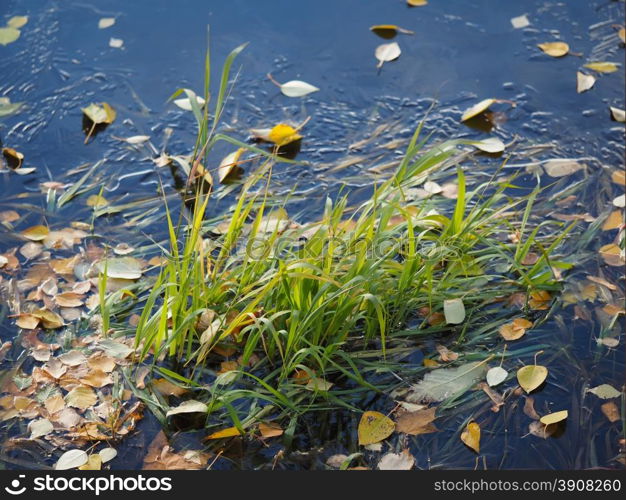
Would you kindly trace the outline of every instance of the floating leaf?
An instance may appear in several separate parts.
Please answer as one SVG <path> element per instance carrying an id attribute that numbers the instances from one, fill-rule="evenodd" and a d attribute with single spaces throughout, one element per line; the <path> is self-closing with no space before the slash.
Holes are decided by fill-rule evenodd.
<path id="1" fill-rule="evenodd" d="M 488 370 L 486 377 L 487 382 L 490 387 L 494 387 L 502 383 L 508 376 L 508 372 L 503 368 L 498 366 L 499 367 L 494 367 Z"/>
<path id="2" fill-rule="evenodd" d="M 108 448 L 101 449 L 99 453 L 102 463 L 105 463 L 110 461 L 117 456 L 117 452 L 114 448 L 108 447 Z"/>
<path id="3" fill-rule="evenodd" d="M 57 462 L 54 467 L 55 470 L 66 470 L 76 468 L 81 466 L 88 462 L 89 458 L 86 452 L 82 450 L 74 449 L 66 452 L 62 455 Z"/>
<path id="4" fill-rule="evenodd" d="M 379 62 L 376 68 L 381 68 L 385 62 L 389 62 L 399 58 L 401 54 L 401 50 L 399 46 L 396 42 L 392 42 L 387 44 L 382 44 L 377 47 L 375 51 L 375 56 Z"/>
<path id="5" fill-rule="evenodd" d="M 133 144 L 133 145 L 137 144 L 141 144 L 149 140 L 151 136 L 143 135 L 135 135 L 137 136 L 133 136 L 123 139 L 121 140 L 123 140 L 129 144 Z"/>
<path id="6" fill-rule="evenodd" d="M 539 365 L 529 365 L 523 367 L 518 370 L 517 375 L 518 382 L 525 392 L 529 393 L 536 389 L 543 384 L 546 379 L 548 374 L 548 370 L 546 367 Z"/>
<path id="7" fill-rule="evenodd" d="M 29 439 L 35 439 L 42 436 L 46 435 L 52 432 L 54 428 L 51 422 L 48 419 L 43 418 L 32 421 L 28 426 L 28 428 L 31 433 Z"/>
<path id="8" fill-rule="evenodd" d="M 111 339 L 106 339 L 98 341 L 98 346 L 104 350 L 107 354 L 115 358 L 125 358 L 133 352 L 133 349 L 122 343 Z M 111 371 L 104 368 L 101 368 L 105 371 Z"/>
<path id="9" fill-rule="evenodd" d="M 259 425 L 259 431 L 262 437 L 267 439 L 268 438 L 281 436 L 284 432 L 282 428 L 278 424 L 261 422 Z"/>
<path id="10" fill-rule="evenodd" d="M 622 216 L 622 210 L 615 210 L 608 215 L 602 226 L 602 231 L 607 231 L 617 229 L 621 227 L 624 222 Z"/>
<path id="11" fill-rule="evenodd" d="M 612 423 L 616 422 L 620 420 L 620 412 L 618 406 L 613 402 L 607 402 L 601 405 L 601 409 L 602 413 L 606 416 L 608 420 Z"/>
<path id="12" fill-rule="evenodd" d="M 10 43 L 15 42 L 19 38 L 21 33 L 20 30 L 16 29 L 12 27 L 2 27 L 0 30 L 0 45 L 6 46 Z"/>
<path id="13" fill-rule="evenodd" d="M 564 42 L 548 42 L 539 44 L 538 43 L 538 47 L 545 53 L 550 56 L 555 58 L 562 57 L 568 54 L 570 49 L 568 44 Z"/>
<path id="14" fill-rule="evenodd" d="M 412 7 L 426 6 L 428 3 L 428 1 L 426 0 L 407 0 L 407 4 Z"/>
<path id="15" fill-rule="evenodd" d="M 268 136 L 268 140 L 273 143 L 280 147 L 289 144 L 298 140 L 302 138 L 302 137 L 297 130 L 289 125 L 281 123 L 273 127 L 269 132 Z"/>
<path id="16" fill-rule="evenodd" d="M 579 71 L 577 74 L 577 92 L 582 93 L 586 91 L 591 89 L 594 85 L 596 81 L 595 77 L 591 75 L 588 75 Z"/>
<path id="17" fill-rule="evenodd" d="M 170 409 L 166 414 L 167 417 L 178 414 L 189 413 L 206 413 L 208 408 L 206 404 L 196 400 L 187 400 L 182 403 L 177 407 Z"/>
<path id="18" fill-rule="evenodd" d="M 405 29 L 395 25 L 388 25 L 375 25 L 370 27 L 370 30 L 382 38 L 389 39 L 394 37 L 398 33 L 412 35 L 415 33 L 413 31 Z"/>
<path id="19" fill-rule="evenodd" d="M 359 445 L 363 446 L 379 442 L 387 438 L 394 432 L 395 426 L 394 422 L 386 416 L 379 412 L 375 411 L 366 411 L 361 418 L 358 427 L 358 435 Z"/>
<path id="20" fill-rule="evenodd" d="M 57 359 L 67 366 L 76 366 L 84 364 L 87 362 L 87 359 L 83 353 L 77 350 L 73 350 L 58 356 Z"/>
<path id="21" fill-rule="evenodd" d="M 241 432 L 235 427 L 229 427 L 213 433 L 206 437 L 205 439 L 208 440 L 221 439 L 231 437 L 240 436 Z"/>
<path id="22" fill-rule="evenodd" d="M 87 463 L 79 467 L 79 470 L 101 470 L 102 462 L 102 460 L 99 454 L 93 454 L 88 457 L 88 459 Z"/>
<path id="23" fill-rule="evenodd" d="M 426 401 L 431 401 L 436 402 L 462 394 L 483 378 L 486 368 L 484 362 L 471 362 L 455 368 L 444 368 L 434 369 L 425 375 L 422 381 L 413 386 L 412 391 L 408 398 L 411 402 Z"/>
<path id="24" fill-rule="evenodd" d="M 445 318 L 447 324 L 459 324 L 463 322 L 466 314 L 464 304 L 461 298 L 445 300 L 443 306 Z"/>
<path id="25" fill-rule="evenodd" d="M 611 115 L 611 118 L 615 121 L 623 123 L 626 121 L 626 111 L 615 107 L 609 107 Z"/>
<path id="26" fill-rule="evenodd" d="M 10 99 L 6 97 L 0 97 L 0 117 L 7 116 L 18 112 L 24 103 L 20 102 L 16 103 L 11 103 Z"/>
<path id="27" fill-rule="evenodd" d="M 568 417 L 568 410 L 563 410 L 546 415 L 540 418 L 540 422 L 545 425 L 550 425 L 555 424 L 564 420 Z"/>
<path id="28" fill-rule="evenodd" d="M 505 147 L 504 143 L 498 138 L 492 137 L 481 141 L 477 141 L 470 143 L 478 149 L 479 149 L 488 153 L 499 153 L 504 151 Z"/>
<path id="29" fill-rule="evenodd" d="M 32 241 L 42 241 L 47 237 L 49 233 L 49 229 L 45 226 L 41 225 L 37 225 L 28 228 L 24 230 L 21 234 L 26 238 Z"/>
<path id="30" fill-rule="evenodd" d="M 609 384 L 602 384 L 598 386 L 587 390 L 591 393 L 602 399 L 610 399 L 620 397 L 621 393 Z"/>
<path id="31" fill-rule="evenodd" d="M 227 179 L 234 169 L 238 166 L 239 159 L 244 151 L 245 153 L 245 148 L 239 148 L 238 150 L 227 155 L 221 162 L 218 168 L 218 178 L 220 183 Z"/>
<path id="32" fill-rule="evenodd" d="M 112 48 L 122 48 L 124 44 L 124 43 L 123 39 L 122 39 L 111 37 L 109 41 L 109 46 Z"/>
<path id="33" fill-rule="evenodd" d="M 101 18 L 98 23 L 98 28 L 101 29 L 105 29 L 111 27 L 115 24 L 116 20 L 115 18 L 108 17 L 106 18 Z"/>
<path id="34" fill-rule="evenodd" d="M 483 100 L 466 110 L 461 117 L 461 121 L 463 122 L 475 117 L 483 113 L 493 104 L 498 102 L 498 100 L 493 98 L 489 98 Z"/>
<path id="35" fill-rule="evenodd" d="M 532 327 L 532 322 L 529 321 L 523 318 L 517 318 L 511 323 L 502 325 L 499 329 L 499 332 L 505 340 L 510 340 L 508 341 L 516 340 L 522 337 L 525 333 L 528 328 Z"/>
<path id="36" fill-rule="evenodd" d="M 594 62 L 583 65 L 584 67 L 600 73 L 612 73 L 618 71 L 620 65 L 616 63 L 610 62 Z"/>
<path id="37" fill-rule="evenodd" d="M 2 148 L 2 153 L 8 167 L 14 170 L 19 169 L 22 165 L 24 159 L 24 155 L 20 152 L 19 152 L 12 148 Z"/>
<path id="38" fill-rule="evenodd" d="M 283 94 L 288 97 L 302 97 L 312 93 L 320 90 L 320 89 L 306 82 L 299 80 L 292 80 L 282 84 L 277 81 L 273 78 L 271 74 L 267 74 L 268 78 L 277 86 L 278 86 Z"/>
<path id="39" fill-rule="evenodd" d="M 26 25 L 29 19 L 28 16 L 15 16 L 11 18 L 10 18 L 8 22 L 7 21 L 7 26 L 13 28 L 18 29 Z"/>
<path id="40" fill-rule="evenodd" d="M 477 453 L 480 453 L 480 440 L 481 432 L 479 424 L 471 420 L 462 432 L 460 437 L 463 443 Z"/>
<path id="41" fill-rule="evenodd" d="M 91 387 L 85 386 L 78 386 L 73 389 L 65 396 L 65 400 L 68 406 L 78 408 L 83 410 L 88 408 L 97 402 L 97 397 L 95 393 Z"/>
<path id="42" fill-rule="evenodd" d="M 568 159 L 552 159 L 547 161 L 543 164 L 543 168 L 548 175 L 552 177 L 560 177 L 570 175 L 586 168 L 584 164 L 578 163 L 577 161 Z"/>
<path id="43" fill-rule="evenodd" d="M 524 28 L 530 25 L 527 15 L 524 14 L 510 19 L 512 25 L 515 29 L 519 29 Z"/>
<path id="44" fill-rule="evenodd" d="M 182 109 L 186 111 L 192 111 L 193 109 L 191 102 L 189 98 L 181 98 L 173 101 L 175 105 Z M 205 105 L 206 101 L 200 96 L 196 96 L 196 101 L 199 108 L 201 108 Z"/>
<path id="45" fill-rule="evenodd" d="M 93 103 L 86 107 L 81 109 L 82 113 L 91 121 L 91 126 L 87 132 L 85 142 L 86 144 L 98 125 L 103 125 L 105 126 L 113 123 L 116 118 L 116 112 L 108 103 L 104 102 L 99 105 L 94 103 Z"/>
<path id="46" fill-rule="evenodd" d="M 387 453 L 382 457 L 377 466 L 379 470 L 411 470 L 415 464 L 415 460 L 407 448 L 398 454 L 392 453 Z"/>
<path id="47" fill-rule="evenodd" d="M 98 271 L 106 275 L 110 278 L 116 278 L 132 280 L 140 278 L 142 274 L 142 265 L 140 261 L 132 257 L 127 256 L 123 257 L 117 257 L 99 261 L 95 264 Z"/>

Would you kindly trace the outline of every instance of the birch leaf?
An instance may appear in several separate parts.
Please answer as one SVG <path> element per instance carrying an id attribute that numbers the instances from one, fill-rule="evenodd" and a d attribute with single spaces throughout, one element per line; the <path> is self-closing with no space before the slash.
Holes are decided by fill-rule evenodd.
<path id="1" fill-rule="evenodd" d="M 382 457 L 377 466 L 379 470 L 410 470 L 413 468 L 415 461 L 414 457 L 410 454 L 409 450 L 407 448 L 398 454 L 392 453 L 387 453 Z"/>
<path id="2" fill-rule="evenodd" d="M 206 404 L 196 400 L 187 400 L 180 404 L 178 407 L 170 409 L 166 414 L 167 417 L 178 414 L 189 413 L 207 413 L 207 406 Z"/>
<path id="3" fill-rule="evenodd" d="M 550 56 L 555 58 L 562 57 L 568 54 L 570 49 L 568 44 L 564 42 L 547 42 L 545 43 L 538 44 L 538 47 L 545 53 Z"/>
<path id="4" fill-rule="evenodd" d="M 519 369 L 517 373 L 518 382 L 525 392 L 529 393 L 541 386 L 546 379 L 548 374 L 548 370 L 546 367 L 538 365 L 528 365 Z"/>
<path id="5" fill-rule="evenodd" d="M 412 35 L 415 33 L 413 31 L 405 29 L 395 25 L 387 25 L 375 25 L 370 27 L 370 30 L 382 38 L 389 39 L 393 38 L 398 33 Z"/>
<path id="6" fill-rule="evenodd" d="M 245 148 L 239 148 L 238 150 L 227 155 L 221 162 L 218 168 L 218 178 L 220 183 L 227 179 L 234 169 L 238 166 L 239 160 L 242 154 L 245 150 Z"/>
<path id="7" fill-rule="evenodd" d="M 286 124 L 278 124 L 272 128 L 269 132 L 267 137 L 269 141 L 274 143 L 278 146 L 284 146 L 291 143 L 296 141 L 302 138 L 296 129 Z"/>
<path id="8" fill-rule="evenodd" d="M 615 107 L 610 107 L 611 117 L 613 120 L 619 122 L 624 123 L 626 120 L 626 111 Z"/>
<path id="9" fill-rule="evenodd" d="M 621 393 L 609 384 L 602 384 L 598 386 L 587 390 L 591 393 L 602 399 L 610 399 L 620 397 Z"/>
<path id="10" fill-rule="evenodd" d="M 426 0 L 407 0 L 407 4 L 412 7 L 426 6 L 428 3 L 428 1 Z"/>
<path id="11" fill-rule="evenodd" d="M 546 426 L 560 422 L 564 420 L 568 417 L 568 410 L 563 410 L 546 415 L 540 418 L 540 422 Z"/>
<path id="12" fill-rule="evenodd" d="M 510 19 L 513 28 L 518 29 L 524 28 L 530 25 L 527 15 L 524 14 Z"/>
<path id="13" fill-rule="evenodd" d="M 395 431 L 395 425 L 393 421 L 381 413 L 376 411 L 368 411 L 362 414 L 358 427 L 358 435 L 359 445 L 363 446 L 380 442 L 390 436 Z"/>
<path id="14" fill-rule="evenodd" d="M 408 398 L 409 402 L 428 401 L 437 402 L 460 395 L 465 392 L 482 379 L 486 370 L 484 362 L 471 362 L 455 368 L 444 368 L 434 369 L 425 375 L 422 381 L 413 386 L 412 391 Z"/>
<path id="15" fill-rule="evenodd" d="M 192 104 L 189 98 L 181 98 L 173 101 L 175 105 L 182 109 L 186 111 L 192 111 Z M 196 95 L 196 100 L 198 107 L 202 108 L 206 102 L 202 97 Z"/>
<path id="16" fill-rule="evenodd" d="M 481 432 L 479 424 L 473 421 L 468 423 L 468 424 L 461 434 L 461 441 L 465 444 L 470 448 L 477 453 L 480 453 L 480 440 Z"/>
<path id="17" fill-rule="evenodd" d="M 102 463 L 105 463 L 111 460 L 117 456 L 117 451 L 113 448 L 110 447 L 108 448 L 101 449 L 99 453 Z"/>
<path id="18" fill-rule="evenodd" d="M 62 455 L 54 466 L 55 470 L 66 470 L 76 468 L 81 466 L 88 462 L 89 457 L 88 457 L 87 453 L 82 450 L 74 449 L 66 452 Z"/>
<path id="19" fill-rule="evenodd" d="M 488 98 L 481 101 L 466 110 L 461 117 L 461 122 L 466 121 L 481 114 L 487 110 L 490 106 L 497 102 L 497 99 L 492 98 Z"/>
<path id="20" fill-rule="evenodd" d="M 15 16 L 11 18 L 10 18 L 8 22 L 7 21 L 7 26 L 13 28 L 18 29 L 26 25 L 29 19 L 28 16 Z"/>
<path id="21" fill-rule="evenodd" d="M 377 58 L 379 62 L 376 68 L 381 68 L 385 62 L 389 62 L 399 58 L 401 54 L 401 50 L 399 46 L 396 42 L 391 42 L 391 43 L 379 45 L 376 49 L 375 54 L 376 60 Z"/>
<path id="22" fill-rule="evenodd" d="M 487 382 L 490 387 L 494 387 L 500 384 L 507 378 L 508 374 L 506 370 L 501 367 L 494 367 L 487 371 L 486 378 Z"/>
<path id="23" fill-rule="evenodd" d="M 472 142 L 473 146 L 482 151 L 489 153 L 499 153 L 504 151 L 505 147 L 504 143 L 498 138 L 492 137 L 493 138 L 488 138 L 481 141 Z"/>
<path id="24" fill-rule="evenodd" d="M 53 431 L 53 425 L 48 419 L 42 418 L 37 420 L 31 421 L 28 427 L 31 433 L 29 439 L 35 439 L 42 436 L 46 435 Z"/>
<path id="25" fill-rule="evenodd" d="M 464 305 L 462 299 L 455 299 L 445 300 L 443 306 L 445 318 L 447 324 L 459 324 L 463 322 L 466 316 Z"/>
<path id="26" fill-rule="evenodd" d="M 576 172 L 585 168 L 585 165 L 578 162 L 574 160 L 566 159 L 552 159 L 547 161 L 543 164 L 543 168 L 548 175 L 552 177 L 560 177 L 570 175 Z"/>
<path id="27" fill-rule="evenodd" d="M 600 73 L 612 73 L 618 71 L 620 65 L 616 63 L 610 62 L 594 62 L 583 65 L 584 67 Z"/>
<path id="28" fill-rule="evenodd" d="M 279 84 L 279 88 L 284 95 L 288 97 L 302 97 L 312 93 L 320 90 L 320 89 L 306 82 L 299 80 L 293 80 L 282 84 Z"/>
<path id="29" fill-rule="evenodd" d="M 591 75 L 588 75 L 579 71 L 577 74 L 577 92 L 582 93 L 591 89 L 594 85 L 596 81 L 595 77 Z"/>
<path id="30" fill-rule="evenodd" d="M 20 30 L 16 29 L 12 27 L 2 27 L 0 30 L 0 45 L 5 46 L 15 41 L 19 38 L 21 33 Z"/>
<path id="31" fill-rule="evenodd" d="M 113 26 L 116 22 L 115 18 L 111 18 L 110 17 L 106 18 L 101 18 L 98 23 L 98 28 L 101 29 L 105 29 Z"/>

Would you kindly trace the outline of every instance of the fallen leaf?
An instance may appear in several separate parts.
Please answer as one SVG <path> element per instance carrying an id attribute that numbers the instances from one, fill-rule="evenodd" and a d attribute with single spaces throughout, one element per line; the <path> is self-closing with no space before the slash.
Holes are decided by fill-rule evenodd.
<path id="1" fill-rule="evenodd" d="M 109 447 L 103 449 L 99 451 L 100 458 L 102 463 L 105 463 L 110 461 L 116 457 L 117 455 L 117 451 L 113 448 Z"/>
<path id="2" fill-rule="evenodd" d="M 550 56 L 555 58 L 562 57 L 568 54 L 570 49 L 568 44 L 564 42 L 548 42 L 546 43 L 542 43 L 537 45 L 543 52 Z"/>
<path id="3" fill-rule="evenodd" d="M 415 461 L 414 457 L 410 454 L 409 450 L 405 448 L 400 454 L 388 453 L 382 457 L 377 466 L 379 470 L 410 470 L 413 468 Z"/>
<path id="4" fill-rule="evenodd" d="M 470 421 L 462 432 L 460 437 L 463 443 L 477 453 L 480 453 L 480 440 L 481 432 L 479 424 L 473 421 Z"/>
<path id="5" fill-rule="evenodd" d="M 444 300 L 443 308 L 446 321 L 447 324 L 460 324 L 464 321 L 465 317 L 465 308 L 462 299 L 459 298 L 455 299 Z"/>
<path id="6" fill-rule="evenodd" d="M 622 251 L 620 247 L 614 243 L 610 243 L 601 247 L 599 251 L 600 256 L 602 257 L 606 264 L 616 267 L 624 267 L 624 259 Z"/>
<path id="7" fill-rule="evenodd" d="M 568 417 L 568 410 L 563 410 L 561 411 L 555 412 L 544 416 L 540 418 L 540 422 L 546 426 L 550 425 L 555 424 L 564 420 Z"/>
<path id="8" fill-rule="evenodd" d="M 122 39 L 111 37 L 109 41 L 109 46 L 112 48 L 122 48 L 124 44 L 124 43 L 123 39 Z"/>
<path id="9" fill-rule="evenodd" d="M 626 121 L 626 111 L 615 107 L 609 106 L 610 111 L 612 120 L 623 123 Z"/>
<path id="10" fill-rule="evenodd" d="M 402 413 L 396 420 L 396 431 L 412 435 L 417 435 L 436 432 L 437 428 L 432 423 L 435 419 L 436 406 L 431 408 L 409 412 Z"/>
<path id="11" fill-rule="evenodd" d="M 239 430 L 235 427 L 229 427 L 213 433 L 207 436 L 204 440 L 211 440 L 227 438 L 231 437 L 240 436 L 241 434 Z"/>
<path id="12" fill-rule="evenodd" d="M 375 25 L 370 27 L 370 30 L 382 38 L 389 39 L 395 37 L 398 33 L 410 35 L 414 35 L 414 32 L 400 27 L 399 26 L 387 24 L 388 25 Z"/>
<path id="13" fill-rule="evenodd" d="M 450 350 L 444 346 L 437 343 L 436 348 L 437 352 L 439 353 L 440 357 L 443 362 L 448 362 L 457 360 L 459 356 L 458 354 Z"/>
<path id="14" fill-rule="evenodd" d="M 182 109 L 186 111 L 191 111 L 193 110 L 191 102 L 189 98 L 181 98 L 173 101 L 175 105 Z M 201 108 L 206 104 L 206 100 L 201 97 L 196 95 L 195 97 L 198 107 Z"/>
<path id="15" fill-rule="evenodd" d="M 40 241 L 44 240 L 49 233 L 49 229 L 45 226 L 41 225 L 37 225 L 28 228 L 24 230 L 21 234 L 26 238 L 32 241 Z"/>
<path id="16" fill-rule="evenodd" d="M 85 386 L 78 386 L 73 389 L 65 396 L 65 400 L 68 406 L 78 408 L 83 410 L 88 408 L 97 402 L 97 397 L 95 393 L 91 387 Z"/>
<path id="17" fill-rule="evenodd" d="M 95 208 L 102 208 L 108 205 L 108 201 L 104 196 L 98 195 L 91 195 L 87 198 L 86 203 L 86 205 Z"/>
<path id="18" fill-rule="evenodd" d="M 227 179 L 234 169 L 238 166 L 241 155 L 245 152 L 245 148 L 239 148 L 238 150 L 227 155 L 221 162 L 218 168 L 218 178 L 220 183 Z"/>
<path id="19" fill-rule="evenodd" d="M 596 79 L 594 76 L 585 74 L 585 73 L 579 71 L 577 74 L 577 92 L 582 93 L 589 90 L 595 85 Z"/>
<path id="20" fill-rule="evenodd" d="M 626 195 L 622 194 L 613 199 L 612 204 L 613 202 L 613 205 L 620 208 L 624 208 L 626 205 Z"/>
<path id="21" fill-rule="evenodd" d="M 392 42 L 387 44 L 382 44 L 377 47 L 375 51 L 375 56 L 379 62 L 376 68 L 381 68 L 385 62 L 389 62 L 399 58 L 401 54 L 401 50 L 399 46 L 396 42 Z"/>
<path id="22" fill-rule="evenodd" d="M 428 0 L 407 0 L 407 4 L 412 7 L 415 7 L 424 6 L 428 4 Z"/>
<path id="23" fill-rule="evenodd" d="M 53 431 L 53 425 L 48 419 L 42 418 L 33 421 L 29 423 L 28 428 L 31 433 L 29 439 L 35 439 L 39 437 L 47 435 Z"/>
<path id="24" fill-rule="evenodd" d="M 546 379 L 548 374 L 548 370 L 546 367 L 539 365 L 528 365 L 519 369 L 517 373 L 517 378 L 520 385 L 525 392 L 529 393 L 541 386 Z"/>
<path id="25" fill-rule="evenodd" d="M 8 167 L 14 170 L 20 169 L 23 163 L 24 155 L 20 152 L 19 152 L 12 148 L 4 147 L 2 151 L 3 156 Z"/>
<path id="26" fill-rule="evenodd" d="M 548 291 L 542 290 L 531 292 L 530 297 L 528 302 L 529 306 L 532 310 L 546 310 L 549 308 L 552 298 L 551 294 Z"/>
<path id="27" fill-rule="evenodd" d="M 13 28 L 18 29 L 26 25 L 29 19 L 28 16 L 14 16 L 7 21 L 7 26 Z"/>
<path id="28" fill-rule="evenodd" d="M 68 366 L 76 366 L 84 364 L 87 362 L 87 359 L 83 353 L 77 350 L 73 350 L 58 356 L 59 361 Z"/>
<path id="29" fill-rule="evenodd" d="M 363 446 L 379 442 L 387 438 L 394 432 L 395 426 L 394 422 L 386 416 L 379 412 L 375 411 L 367 411 L 363 413 L 358 426 L 358 435 L 359 445 Z"/>
<path id="30" fill-rule="evenodd" d="M 584 67 L 600 73 L 612 73 L 618 71 L 620 65 L 616 63 L 610 62 L 590 62 L 592 63 L 585 64 Z"/>
<path id="31" fill-rule="evenodd" d="M 526 415 L 532 419 L 537 420 L 538 420 L 542 417 L 539 416 L 534 408 L 534 399 L 531 397 L 526 397 L 526 398 L 523 410 L 525 415 Z"/>
<path id="32" fill-rule="evenodd" d="M 281 147 L 296 141 L 302 138 L 296 129 L 289 125 L 281 123 L 273 127 L 269 132 L 267 137 L 270 143 L 271 141 L 278 146 Z"/>
<path id="33" fill-rule="evenodd" d="M 499 138 L 491 137 L 493 138 L 488 138 L 481 141 L 476 141 L 470 142 L 473 146 L 482 151 L 493 154 L 503 152 L 505 148 L 504 144 Z"/>
<path id="34" fill-rule="evenodd" d="M 512 25 L 515 29 L 519 29 L 524 28 L 530 25 L 527 15 L 524 14 L 510 19 Z"/>
<path id="35" fill-rule="evenodd" d="M 108 125 L 114 122 L 116 118 L 116 112 L 107 102 L 103 102 L 98 105 L 93 103 L 86 107 L 81 109 L 82 113 L 91 121 L 91 126 L 87 132 L 85 140 L 86 144 L 98 125 Z"/>
<path id="36" fill-rule="evenodd" d="M 189 413 L 206 413 L 208 408 L 206 404 L 196 400 L 187 400 L 182 403 L 177 407 L 170 409 L 166 414 L 167 417 L 178 414 Z"/>
<path id="37" fill-rule="evenodd" d="M 16 41 L 20 36 L 21 32 L 17 29 L 12 27 L 2 27 L 0 30 L 0 45 L 5 46 Z"/>
<path id="38" fill-rule="evenodd" d="M 88 459 L 87 463 L 79 467 L 79 470 L 101 470 L 102 462 L 102 460 L 99 454 L 93 454 L 88 457 Z"/>
<path id="39" fill-rule="evenodd" d="M 558 430 L 558 426 L 554 425 L 549 425 L 547 426 L 542 424 L 538 421 L 533 421 L 529 426 L 529 433 L 537 437 L 545 439 L 549 438 L 553 434 Z"/>
<path id="40" fill-rule="evenodd" d="M 481 101 L 467 109 L 463 114 L 461 118 L 461 122 L 469 120 L 485 112 L 489 107 L 495 103 L 500 102 L 496 99 L 492 98 L 488 98 Z"/>
<path id="41" fill-rule="evenodd" d="M 608 420 L 612 423 L 616 422 L 620 420 L 620 412 L 618 406 L 614 402 L 610 401 L 605 403 L 601 405 L 601 409 L 602 413 L 606 416 Z"/>
<path id="42" fill-rule="evenodd" d="M 602 226 L 602 231 L 607 231 L 611 230 L 618 229 L 624 224 L 624 222 L 621 210 L 615 210 L 608 215 L 604 222 Z"/>
<path id="43" fill-rule="evenodd" d="M 412 387 L 412 391 L 407 398 L 410 402 L 429 401 L 435 402 L 442 401 L 448 398 L 457 396 L 463 393 L 483 378 L 486 368 L 484 362 L 471 362 L 455 368 L 442 368 L 434 369 L 425 375 L 423 379 Z"/>
<path id="44" fill-rule="evenodd" d="M 285 83 L 281 84 L 275 80 L 273 78 L 269 73 L 268 76 L 270 80 L 278 86 L 283 94 L 288 97 L 303 97 L 312 93 L 319 91 L 320 89 L 306 82 L 299 80 L 292 80 Z"/>
<path id="45" fill-rule="evenodd" d="M 117 278 L 131 280 L 140 278 L 143 272 L 141 262 L 133 257 L 126 256 L 122 257 L 109 258 L 104 260 L 98 261 L 95 265 L 99 272 L 106 274 L 110 278 Z"/>
<path id="46" fill-rule="evenodd" d="M 76 468 L 81 466 L 88 462 L 89 457 L 88 457 L 87 453 L 81 450 L 75 449 L 63 453 L 57 462 L 54 467 L 55 470 L 66 470 Z"/>
<path id="47" fill-rule="evenodd" d="M 486 381 L 490 387 L 494 387 L 500 384 L 507 378 L 508 374 L 506 370 L 499 366 L 489 369 L 486 375 Z"/>
<path id="48" fill-rule="evenodd" d="M 105 29 L 111 27 L 115 24 L 116 20 L 115 18 L 108 17 L 106 18 L 101 18 L 98 22 L 98 28 L 101 29 Z"/>
<path id="49" fill-rule="evenodd" d="M 261 422 L 259 425 L 259 431 L 262 437 L 267 439 L 268 438 L 281 436 L 284 432 L 282 428 L 278 424 Z"/>
<path id="50" fill-rule="evenodd" d="M 587 390 L 601 399 L 609 399 L 616 398 L 621 396 L 621 392 L 617 390 L 609 384 L 602 384 L 598 386 Z"/>
<path id="51" fill-rule="evenodd" d="M 552 177 L 560 177 L 570 175 L 586 168 L 586 166 L 574 160 L 564 159 L 552 159 L 547 161 L 543 164 L 543 168 L 548 175 Z"/>

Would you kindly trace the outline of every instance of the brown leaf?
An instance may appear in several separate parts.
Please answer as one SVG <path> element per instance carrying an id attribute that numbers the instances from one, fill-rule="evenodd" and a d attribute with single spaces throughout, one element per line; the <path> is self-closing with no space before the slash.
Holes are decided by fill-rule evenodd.
<path id="1" fill-rule="evenodd" d="M 413 412 L 404 412 L 396 419 L 396 430 L 405 434 L 416 435 L 437 432 L 438 430 L 432 423 L 435 419 L 436 407 L 431 407 L 431 408 L 420 410 Z"/>
<path id="2" fill-rule="evenodd" d="M 537 413 L 534 408 L 534 398 L 530 397 L 526 397 L 526 398 L 523 410 L 525 414 L 529 417 L 534 420 L 538 420 L 541 418 Z"/>
<path id="3" fill-rule="evenodd" d="M 601 404 L 601 409 L 602 413 L 606 416 L 608 420 L 612 423 L 616 422 L 620 420 L 620 413 L 619 409 L 615 403 L 611 401 Z"/>

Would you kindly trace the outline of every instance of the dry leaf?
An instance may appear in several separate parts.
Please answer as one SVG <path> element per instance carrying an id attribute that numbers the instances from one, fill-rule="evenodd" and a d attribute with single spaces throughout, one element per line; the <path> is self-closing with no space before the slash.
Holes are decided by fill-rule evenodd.
<path id="1" fill-rule="evenodd" d="M 562 57 L 568 54 L 570 49 L 568 44 L 564 42 L 548 42 L 539 44 L 538 43 L 538 47 L 545 53 L 550 56 L 555 58 Z"/>
<path id="2" fill-rule="evenodd" d="M 437 432 L 438 429 L 432 424 L 436 417 L 435 415 L 436 407 L 431 407 L 431 408 L 409 412 L 402 413 L 396 420 L 396 431 L 407 434 L 416 435 Z"/>
<path id="3" fill-rule="evenodd" d="M 385 62 L 389 62 L 399 58 L 401 54 L 401 50 L 399 46 L 396 42 L 391 42 L 391 43 L 379 45 L 376 49 L 375 54 L 376 60 L 377 58 L 379 62 L 376 68 L 381 68 Z"/>
<path id="4" fill-rule="evenodd" d="M 479 424 L 471 420 L 461 434 L 461 438 L 462 442 L 477 453 L 480 453 L 480 440 L 481 432 Z"/>
<path id="5" fill-rule="evenodd" d="M 359 445 L 362 446 L 379 442 L 387 438 L 394 432 L 395 426 L 394 422 L 380 412 L 372 411 L 366 411 L 361 418 L 358 427 L 358 435 Z"/>
<path id="6" fill-rule="evenodd" d="M 379 470 L 411 470 L 413 467 L 415 462 L 414 458 L 410 453 L 408 449 L 404 449 L 400 454 L 388 453 L 382 457 L 377 466 Z"/>
<path id="7" fill-rule="evenodd" d="M 577 92 L 582 93 L 591 89 L 594 85 L 597 79 L 591 75 L 588 75 L 579 71 L 577 74 Z"/>

